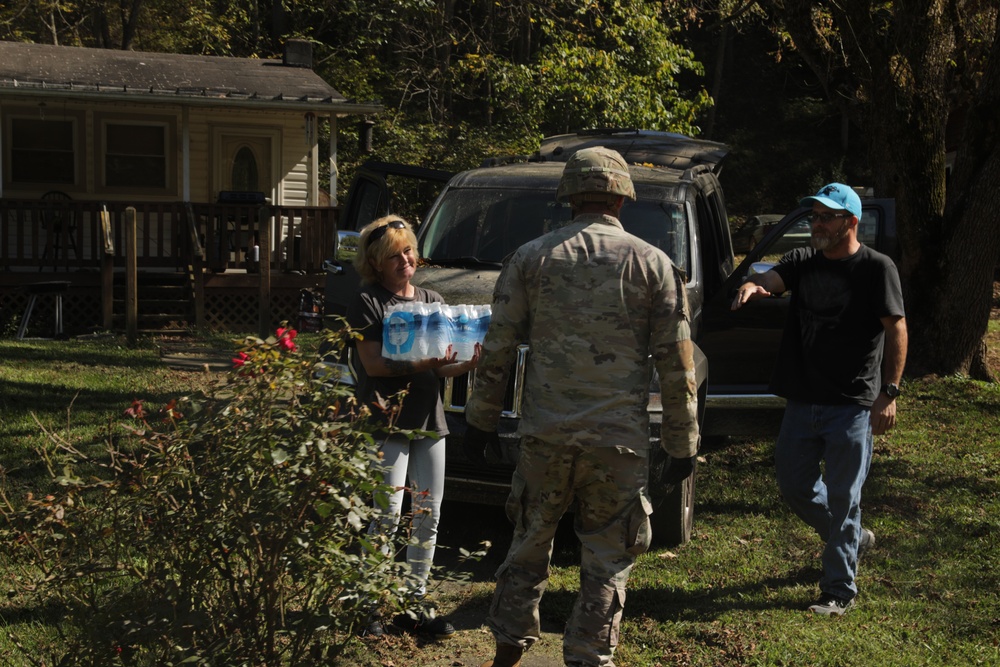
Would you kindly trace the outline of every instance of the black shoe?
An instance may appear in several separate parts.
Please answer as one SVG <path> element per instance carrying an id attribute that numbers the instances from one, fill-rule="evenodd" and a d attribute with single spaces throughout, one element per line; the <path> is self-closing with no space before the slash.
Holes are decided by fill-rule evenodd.
<path id="1" fill-rule="evenodd" d="M 358 629 L 357 634 L 360 637 L 381 637 L 384 633 L 384 629 L 380 621 L 376 619 L 377 620 L 372 620 L 366 625 L 362 626 Z"/>
<path id="2" fill-rule="evenodd" d="M 424 612 L 416 616 L 406 613 L 395 615 L 392 621 L 393 625 L 409 633 L 431 636 L 437 639 L 445 639 L 455 634 L 456 630 L 446 619 L 439 617 L 429 618 Z"/>

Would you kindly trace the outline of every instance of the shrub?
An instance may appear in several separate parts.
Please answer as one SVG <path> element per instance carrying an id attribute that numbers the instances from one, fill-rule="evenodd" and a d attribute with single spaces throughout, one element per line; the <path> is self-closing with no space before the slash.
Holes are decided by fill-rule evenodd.
<path id="1" fill-rule="evenodd" d="M 47 659 L 25 648 L 26 657 L 37 664 L 84 665 L 288 665 L 329 664 L 377 605 L 405 608 L 405 565 L 381 553 L 399 553 L 390 536 L 367 534 L 372 515 L 371 499 L 382 483 L 376 471 L 372 415 L 355 401 L 350 386 L 317 377 L 317 359 L 299 352 L 293 330 L 282 328 L 268 340 L 247 339 L 234 360 L 234 369 L 218 387 L 173 401 L 156 414 L 137 400 L 126 412 L 131 425 L 125 437 L 108 435 L 105 455 L 92 457 L 54 435 L 42 455 L 56 484 L 50 494 L 2 499 L 4 541 L 13 548 L 12 594 L 25 596 L 36 609 L 50 609 L 61 617 L 59 645 Z M 351 332 L 325 334 L 325 346 L 341 349 Z"/>

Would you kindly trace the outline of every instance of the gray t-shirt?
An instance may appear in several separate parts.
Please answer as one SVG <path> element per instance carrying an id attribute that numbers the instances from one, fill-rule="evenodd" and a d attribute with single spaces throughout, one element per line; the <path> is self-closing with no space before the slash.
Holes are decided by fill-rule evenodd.
<path id="1" fill-rule="evenodd" d="M 387 424 L 387 418 L 375 403 L 377 395 L 386 400 L 403 390 L 407 390 L 396 425 L 400 428 L 433 431 L 443 438 L 448 432 L 441 397 L 441 385 L 439 377 L 433 370 L 398 377 L 368 377 L 360 361 L 356 359 L 354 366 L 358 379 L 357 397 L 363 402 L 372 405 L 372 414 Z M 436 292 L 415 286 L 415 295 L 411 298 L 398 296 L 378 284 L 368 284 L 361 287 L 348 307 L 347 318 L 349 325 L 362 333 L 364 339 L 382 342 L 384 315 L 390 305 L 410 302 L 443 303 L 443 298 Z"/>

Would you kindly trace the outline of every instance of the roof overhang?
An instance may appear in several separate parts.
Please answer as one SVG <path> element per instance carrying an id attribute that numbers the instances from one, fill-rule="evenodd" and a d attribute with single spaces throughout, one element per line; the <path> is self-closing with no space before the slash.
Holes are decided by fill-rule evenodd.
<path id="1" fill-rule="evenodd" d="M 77 100 L 92 102 L 126 102 L 130 103 L 223 108 L 237 108 L 276 111 L 311 111 L 318 114 L 329 114 L 338 116 L 375 114 L 384 111 L 383 105 L 376 103 L 361 103 L 329 99 L 272 99 L 227 93 L 213 95 L 209 90 L 195 94 L 185 94 L 174 91 L 134 90 L 70 86 L 41 85 L 31 82 L 21 83 L 0 82 L 0 99 L 7 97 L 32 97 L 43 99 Z"/>

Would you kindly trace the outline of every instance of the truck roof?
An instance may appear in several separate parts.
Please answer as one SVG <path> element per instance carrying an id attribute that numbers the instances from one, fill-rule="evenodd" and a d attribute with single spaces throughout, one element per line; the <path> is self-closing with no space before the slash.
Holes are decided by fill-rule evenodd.
<path id="1" fill-rule="evenodd" d="M 718 173 L 722 161 L 729 151 L 728 147 L 721 143 L 697 139 L 677 133 L 647 130 L 627 129 L 593 129 L 570 134 L 558 135 L 543 139 L 538 154 L 541 159 L 565 162 L 574 152 L 584 148 L 602 146 L 616 150 L 631 164 L 655 165 L 683 171 L 697 165 L 706 165 Z"/>
<path id="2" fill-rule="evenodd" d="M 474 169 L 463 172 L 453 177 L 449 184 L 449 188 L 492 188 L 551 191 L 554 195 L 564 167 L 563 162 L 542 162 L 528 161 Z M 630 165 L 629 169 L 633 181 L 637 186 L 650 185 L 668 188 L 676 188 L 684 184 L 685 178 L 684 172 L 675 170 L 635 165 Z"/>

